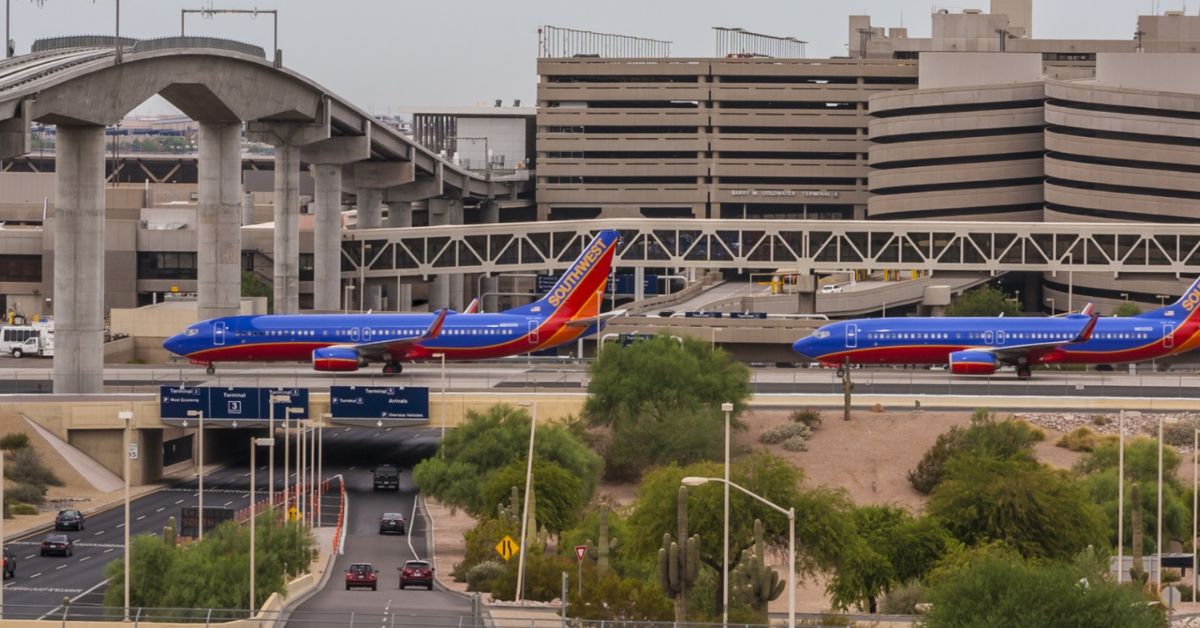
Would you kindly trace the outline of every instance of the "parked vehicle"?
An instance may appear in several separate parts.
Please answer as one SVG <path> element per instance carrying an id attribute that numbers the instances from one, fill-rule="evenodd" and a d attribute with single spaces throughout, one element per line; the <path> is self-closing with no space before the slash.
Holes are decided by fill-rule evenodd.
<path id="1" fill-rule="evenodd" d="M 37 325 L 7 326 L 0 330 L 0 353 L 7 354 L 17 358 L 25 356 L 33 356 L 52 357 L 54 353 L 54 329 L 52 325 L 42 324 Z"/>
<path id="2" fill-rule="evenodd" d="M 17 560 L 11 551 L 7 547 L 3 549 L 3 559 L 2 566 L 4 579 L 15 578 L 15 573 L 17 564 Z"/>
<path id="3" fill-rule="evenodd" d="M 402 514 L 398 513 L 385 513 L 380 517 L 379 524 L 379 534 L 387 534 L 397 532 L 401 535 L 406 535 L 406 523 Z"/>
<path id="4" fill-rule="evenodd" d="M 368 587 L 372 590 L 377 590 L 378 570 L 374 568 L 371 563 L 355 563 L 350 565 L 345 575 L 345 582 L 346 590 L 349 590 L 353 587 Z"/>
<path id="5" fill-rule="evenodd" d="M 76 509 L 60 510 L 55 520 L 55 531 L 71 530 L 80 531 L 84 530 L 85 520 L 84 514 L 80 511 Z"/>
<path id="6" fill-rule="evenodd" d="M 40 555 L 44 557 L 50 555 L 73 556 L 73 541 L 67 535 L 52 533 L 47 535 L 41 544 L 40 551 Z"/>
<path id="7" fill-rule="evenodd" d="M 410 560 L 405 562 L 401 570 L 400 583 L 400 588 L 403 589 L 409 586 L 423 586 L 428 590 L 433 590 L 433 573 L 434 569 L 431 564 L 425 561 L 415 560 Z"/>
<path id="8" fill-rule="evenodd" d="M 820 294 L 829 294 L 840 293 L 844 290 L 841 286 L 833 284 L 828 284 L 821 287 Z"/>
<path id="9" fill-rule="evenodd" d="M 374 470 L 374 475 L 373 486 L 374 490 L 399 490 L 399 470 L 391 465 L 386 464 L 377 466 Z"/>

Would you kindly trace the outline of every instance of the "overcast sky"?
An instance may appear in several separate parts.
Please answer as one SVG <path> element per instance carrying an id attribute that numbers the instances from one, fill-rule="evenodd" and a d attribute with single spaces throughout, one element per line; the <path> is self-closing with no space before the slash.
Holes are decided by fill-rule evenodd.
<path id="1" fill-rule="evenodd" d="M 550 25 L 671 40 L 671 56 L 713 56 L 715 48 L 712 26 L 733 26 L 810 41 L 808 57 L 845 56 L 849 14 L 870 14 L 876 26 L 907 26 L 911 37 L 929 37 L 931 8 L 988 8 L 988 0 L 773 0 L 606 0 L 599 2 L 568 0 L 274 0 L 122 0 L 122 34 L 142 38 L 179 34 L 180 9 L 202 7 L 280 9 L 279 38 L 285 65 L 311 77 L 330 90 L 375 113 L 387 113 L 389 108 L 426 105 L 472 105 L 500 99 L 533 104 L 536 86 L 537 27 Z M 1159 12 L 1185 8 L 1184 0 L 1034 0 L 1033 35 L 1040 38 L 1132 39 L 1138 14 L 1149 14 L 1155 5 Z M 115 0 L 6 0 L 12 4 L 12 36 L 22 54 L 36 38 L 70 34 L 112 34 Z M 272 30 L 270 17 L 219 16 L 209 19 L 191 15 L 187 23 L 189 33 L 240 39 L 270 49 Z M 1200 9 L 1200 0 L 1192 0 L 1189 15 Z M 163 105 L 150 105 L 145 111 L 163 110 Z"/>

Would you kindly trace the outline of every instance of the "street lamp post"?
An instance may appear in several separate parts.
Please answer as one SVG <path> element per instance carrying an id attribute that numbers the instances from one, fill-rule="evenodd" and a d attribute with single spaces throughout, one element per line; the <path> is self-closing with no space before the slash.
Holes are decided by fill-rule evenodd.
<path id="1" fill-rule="evenodd" d="M 1197 578 L 1195 566 L 1197 530 L 1197 520 L 1198 508 L 1197 489 L 1200 485 L 1200 468 L 1198 468 L 1198 459 L 1200 459 L 1200 429 L 1195 429 L 1194 434 L 1193 457 L 1193 488 L 1192 529 L 1193 553 L 1193 575 L 1192 602 L 1196 603 L 1196 587 L 1200 582 L 1200 578 Z"/>
<path id="2" fill-rule="evenodd" d="M 204 524 L 204 412 L 201 410 L 188 410 L 186 415 L 198 417 L 199 422 L 198 431 L 198 506 L 199 513 L 198 522 L 198 540 L 203 540 Z"/>
<path id="3" fill-rule="evenodd" d="M 725 401 L 721 406 L 725 420 L 724 474 L 723 489 L 723 562 L 724 570 L 722 579 L 723 587 L 722 625 L 727 627 L 728 621 L 729 589 L 729 513 L 730 459 L 731 415 L 733 404 Z"/>
<path id="4" fill-rule="evenodd" d="M 537 402 L 533 401 L 529 404 L 519 404 L 523 405 L 532 405 L 530 436 L 527 461 L 527 469 L 525 481 L 525 489 L 521 519 L 521 532 L 517 582 L 515 598 L 518 603 L 523 603 L 523 593 L 525 562 L 525 557 L 529 550 L 527 540 L 528 515 L 532 476 L 532 462 L 534 451 L 537 415 Z"/>
<path id="5" fill-rule="evenodd" d="M 1045 300 L 1049 303 L 1050 307 L 1050 314 L 1053 316 L 1055 313 L 1054 297 L 1047 297 Z"/>
<path id="6" fill-rule="evenodd" d="M 316 526 L 316 510 L 314 506 L 316 495 L 319 491 L 317 472 L 317 426 L 314 421 L 310 421 L 309 432 L 308 470 L 309 482 L 308 491 L 306 497 L 309 508 L 309 522 L 310 528 Z"/>
<path id="7" fill-rule="evenodd" d="M 291 399 L 290 395 L 271 393 L 269 401 L 269 434 L 271 439 L 274 439 L 276 435 L 275 424 L 275 406 L 276 402 L 290 403 Z M 273 444 L 269 449 L 268 470 L 268 492 L 270 509 L 274 509 L 276 501 L 275 495 L 274 464 L 274 452 L 275 448 Z"/>
<path id="8" fill-rule="evenodd" d="M 283 504 L 285 520 L 288 515 L 290 499 L 291 499 L 290 482 L 291 473 L 290 460 L 290 418 L 293 413 L 299 414 L 303 412 L 302 408 L 285 407 L 284 428 L 284 471 Z"/>
<path id="9" fill-rule="evenodd" d="M 126 451 L 123 453 L 124 463 L 123 467 L 125 499 L 124 508 L 124 563 L 123 567 L 124 577 L 124 620 L 129 622 L 131 557 L 130 548 L 130 475 L 131 471 L 130 460 L 130 444 L 129 433 L 134 413 L 130 411 L 121 411 L 117 414 L 124 424 L 123 437 Z"/>
<path id="10" fill-rule="evenodd" d="M 1162 518 L 1163 496 L 1163 419 L 1160 414 L 1158 425 L 1158 465 L 1157 488 L 1157 520 L 1156 561 L 1155 565 L 1157 570 L 1156 592 L 1161 594 L 1162 588 Z"/>
<path id="11" fill-rule="evenodd" d="M 789 524 L 788 579 L 787 585 L 789 589 L 788 618 L 788 627 L 795 628 L 795 591 L 796 587 L 795 576 L 795 507 L 786 509 L 747 489 L 735 483 L 720 478 L 698 477 L 689 476 L 682 479 L 682 484 L 686 486 L 699 486 L 712 481 L 722 482 L 736 489 L 781 513 L 787 516 Z M 725 571 L 728 575 L 728 562 L 724 566 Z M 728 525 L 728 517 L 726 517 L 726 525 Z"/>
<path id="12" fill-rule="evenodd" d="M 319 514 L 323 513 L 322 507 L 323 503 L 324 480 L 323 471 L 323 429 L 324 423 L 329 421 L 332 418 L 330 412 L 323 415 L 324 422 L 318 426 L 318 455 L 317 459 L 319 484 L 317 496 L 317 509 Z M 319 515 L 317 520 L 317 527 L 322 527 L 323 523 Z"/>
<path id="13" fill-rule="evenodd" d="M 301 421 L 299 428 L 297 451 L 297 505 L 300 522 L 303 526 L 305 522 L 306 512 L 306 502 L 305 495 L 306 479 L 305 475 L 306 469 L 305 465 L 306 449 L 306 426 Z"/>
<path id="14" fill-rule="evenodd" d="M 441 406 L 439 414 L 441 426 L 440 457 L 445 458 L 444 442 L 445 438 L 447 406 L 446 405 L 446 369 L 445 352 L 434 354 L 432 356 L 440 359 L 441 367 Z"/>

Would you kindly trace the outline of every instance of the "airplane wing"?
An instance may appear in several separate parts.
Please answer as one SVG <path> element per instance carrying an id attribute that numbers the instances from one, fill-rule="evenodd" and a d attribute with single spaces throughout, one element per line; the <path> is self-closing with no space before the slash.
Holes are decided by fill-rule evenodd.
<path id="1" fill-rule="evenodd" d="M 480 302 L 479 298 L 474 298 L 467 307 L 462 313 L 465 314 L 472 314 L 479 313 L 480 309 Z"/>
<path id="2" fill-rule="evenodd" d="M 1060 340 L 999 347 L 991 346 L 973 347 L 972 350 L 986 351 L 992 353 L 1001 362 L 1013 362 L 1022 357 L 1035 356 L 1049 352 L 1064 345 L 1082 342 L 1089 340 L 1099 319 L 1098 315 L 1092 312 L 1074 337 L 1068 340 Z M 1090 307 L 1084 310 L 1091 312 Z"/>
<path id="3" fill-rule="evenodd" d="M 434 339 L 439 335 L 449 312 L 447 309 L 440 309 L 429 326 L 421 335 L 396 338 L 364 343 L 341 345 L 356 350 L 364 357 L 378 357 L 390 352 L 394 349 L 399 349 L 416 344 L 422 341 Z"/>
<path id="4" fill-rule="evenodd" d="M 615 310 L 592 317 L 571 320 L 564 324 L 568 327 L 577 328 L 587 328 L 611 318 L 626 315 L 626 310 L 622 309 L 620 310 Z"/>

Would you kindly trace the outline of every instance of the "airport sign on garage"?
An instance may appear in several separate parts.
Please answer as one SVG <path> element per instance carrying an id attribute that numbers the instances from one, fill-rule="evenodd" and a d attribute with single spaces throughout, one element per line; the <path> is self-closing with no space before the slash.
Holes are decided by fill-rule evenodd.
<path id="1" fill-rule="evenodd" d="M 286 388 L 206 387 L 175 387 L 163 386 L 160 390 L 160 415 L 163 423 L 186 427 L 197 427 L 199 420 L 197 411 L 202 412 L 206 427 L 231 427 L 262 426 L 270 420 L 270 397 L 286 397 L 287 401 L 278 400 L 275 404 L 275 420 L 283 420 L 288 407 L 300 409 L 299 415 L 293 411 L 292 420 L 308 418 L 308 389 Z"/>
<path id="2" fill-rule="evenodd" d="M 424 387 L 381 386 L 330 386 L 330 404 L 331 420 L 334 424 L 387 426 L 427 424 L 429 419 L 429 389 Z"/>

